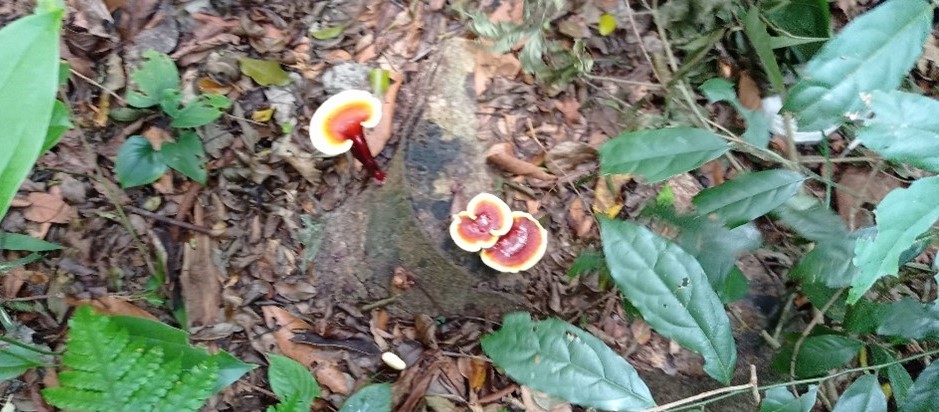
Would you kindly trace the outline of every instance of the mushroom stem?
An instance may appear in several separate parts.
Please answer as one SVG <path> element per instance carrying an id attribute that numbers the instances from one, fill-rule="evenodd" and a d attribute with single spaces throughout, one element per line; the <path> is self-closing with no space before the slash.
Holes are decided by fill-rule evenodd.
<path id="1" fill-rule="evenodd" d="M 380 168 L 373 157 L 363 134 L 360 129 L 359 133 L 353 134 L 347 138 L 353 142 L 351 151 L 354 158 L 363 164 L 366 170 L 379 182 L 384 182 L 386 175 Z"/>

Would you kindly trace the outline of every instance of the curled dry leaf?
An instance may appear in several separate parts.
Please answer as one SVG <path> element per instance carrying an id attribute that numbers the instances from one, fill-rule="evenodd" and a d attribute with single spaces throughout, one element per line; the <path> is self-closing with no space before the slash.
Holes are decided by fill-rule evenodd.
<path id="1" fill-rule="evenodd" d="M 569 224 L 578 238 L 584 238 L 590 233 L 593 227 L 594 221 L 593 217 L 587 213 L 584 203 L 581 199 L 575 198 L 568 209 Z"/>
<path id="2" fill-rule="evenodd" d="M 354 383 L 354 381 L 351 376 L 342 372 L 335 367 L 330 365 L 322 365 L 316 369 L 315 374 L 317 382 L 329 389 L 331 392 L 346 395 L 350 394 L 350 390 Z"/>
<path id="3" fill-rule="evenodd" d="M 221 306 L 221 280 L 224 275 L 212 259 L 214 240 L 207 235 L 202 233 L 193 235 L 193 241 L 187 242 L 182 245 L 183 251 L 183 260 L 180 277 L 181 287 L 188 323 L 188 328 L 213 325 L 222 320 Z M 205 225 L 203 208 L 198 202 L 194 205 L 193 212 L 194 224 L 201 226 Z"/>
<path id="4" fill-rule="evenodd" d="M 274 143 L 273 148 L 273 154 L 282 159 L 292 166 L 307 181 L 314 184 L 318 184 L 321 176 L 321 171 L 315 167 L 316 163 L 313 154 L 308 151 L 303 150 L 291 141 L 291 135 L 287 134 Z"/>
<path id="5" fill-rule="evenodd" d="M 588 144 L 574 141 L 566 141 L 552 147 L 548 152 L 545 158 L 545 165 L 550 172 L 558 176 L 562 176 L 570 174 L 579 175 L 581 173 L 573 173 L 582 166 L 586 166 L 584 172 L 590 172 L 594 168 L 598 158 L 598 153 L 596 149 Z"/>
<path id="6" fill-rule="evenodd" d="M 612 174 L 610 175 L 600 176 L 597 180 L 595 191 L 595 197 L 593 207 L 594 212 L 600 214 L 613 218 L 621 211 L 624 206 L 624 200 L 621 194 L 622 187 L 628 182 L 632 180 L 630 174 Z"/>
<path id="7" fill-rule="evenodd" d="M 512 145 L 508 143 L 499 143 L 492 146 L 486 153 L 486 160 L 495 166 L 507 172 L 514 174 L 528 176 L 543 180 L 551 180 L 556 179 L 556 176 L 552 175 L 541 168 L 531 163 L 516 157 Z"/>
<path id="8" fill-rule="evenodd" d="M 751 110 L 759 110 L 762 106 L 762 100 L 760 91 L 758 85 L 746 71 L 741 71 L 738 83 L 738 98 L 743 106 Z"/>
<path id="9" fill-rule="evenodd" d="M 307 345 L 296 343 L 290 340 L 295 336 L 294 330 L 312 330 L 311 326 L 280 307 L 274 306 L 264 306 L 262 310 L 267 327 L 271 329 L 275 340 L 282 353 L 286 356 L 306 366 L 308 366 L 322 362 L 325 359 L 319 355 L 314 347 Z"/>
<path id="10" fill-rule="evenodd" d="M 31 221 L 41 223 L 58 223 L 63 224 L 68 223 L 73 219 L 77 217 L 76 211 L 66 203 L 56 188 L 53 188 L 50 193 L 32 192 L 26 197 L 30 204 L 23 212 L 25 218 Z"/>

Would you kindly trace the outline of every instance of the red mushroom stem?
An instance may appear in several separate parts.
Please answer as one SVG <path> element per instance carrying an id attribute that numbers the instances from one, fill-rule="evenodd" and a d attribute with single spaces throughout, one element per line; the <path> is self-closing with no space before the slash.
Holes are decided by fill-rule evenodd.
<path id="1" fill-rule="evenodd" d="M 372 155 L 369 147 L 360 128 L 359 132 L 347 138 L 353 142 L 351 151 L 354 158 L 363 164 L 368 173 L 379 182 L 384 182 L 386 175 L 380 168 Z"/>

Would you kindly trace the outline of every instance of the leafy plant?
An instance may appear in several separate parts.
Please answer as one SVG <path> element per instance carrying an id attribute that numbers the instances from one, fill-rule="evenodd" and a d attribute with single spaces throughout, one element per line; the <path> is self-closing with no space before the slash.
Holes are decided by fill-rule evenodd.
<path id="1" fill-rule="evenodd" d="M 313 399 L 319 396 L 320 390 L 319 385 L 306 367 L 289 358 L 274 354 L 268 354 L 270 365 L 268 371 L 268 377 L 272 390 L 282 402 L 267 408 L 267 412 L 304 412 L 309 411 Z"/>
<path id="2" fill-rule="evenodd" d="M 0 174 L 0 220 L 6 214 L 13 197 L 41 154 L 56 143 L 69 123 L 64 105 L 57 104 L 55 98 L 59 81 L 59 35 L 64 9 L 60 1 L 45 0 L 39 2 L 34 14 L 18 19 L 0 30 L 0 122 L 5 130 L 0 136 Z"/>
<path id="3" fill-rule="evenodd" d="M 46 401 L 57 407 L 78 411 L 197 411 L 207 398 L 236 380 L 255 366 L 241 362 L 224 352 L 211 355 L 204 350 L 189 346 L 184 332 L 150 320 L 128 317 L 109 317 L 97 314 L 88 306 L 79 307 L 69 322 L 70 329 L 62 364 L 66 369 L 59 373 L 60 387 L 42 389 L 42 394 Z"/>
<path id="4" fill-rule="evenodd" d="M 391 385 L 386 383 L 379 384 L 371 384 L 360 389 L 347 399 L 342 405 L 339 412 L 390 412 L 392 407 L 392 394 Z"/>
<path id="5" fill-rule="evenodd" d="M 136 90 L 129 91 L 126 99 L 129 105 L 139 109 L 144 109 L 159 106 L 163 113 L 171 118 L 170 126 L 175 129 L 186 129 L 206 125 L 218 119 L 232 103 L 226 96 L 215 94 L 205 94 L 197 96 L 190 101 L 184 103 L 180 87 L 179 74 L 174 62 L 167 55 L 150 50 L 143 53 L 145 60 L 131 76 L 136 84 Z M 135 135 L 128 138 L 119 150 L 115 165 L 115 172 L 123 188 L 152 183 L 165 173 L 167 168 L 171 168 L 200 183 L 206 184 L 207 176 L 204 166 L 204 147 L 197 134 L 190 130 L 180 131 L 173 142 L 163 142 L 158 150 L 143 136 Z"/>

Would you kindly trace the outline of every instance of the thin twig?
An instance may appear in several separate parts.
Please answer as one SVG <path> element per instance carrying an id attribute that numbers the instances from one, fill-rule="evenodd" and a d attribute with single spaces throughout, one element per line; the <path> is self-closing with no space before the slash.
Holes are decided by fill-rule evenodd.
<path id="1" fill-rule="evenodd" d="M 680 400 L 665 404 L 652 408 L 644 410 L 644 412 L 660 412 L 665 411 L 703 399 L 730 392 L 737 392 L 750 391 L 757 386 L 751 378 L 751 381 L 745 384 L 721 388 L 708 391 L 689 397 Z"/>
<path id="2" fill-rule="evenodd" d="M 665 87 L 660 84 L 618 78 L 612 77 L 595 75 L 587 74 L 586 77 L 592 80 L 607 81 L 629 85 L 646 87 L 656 89 L 662 89 Z"/>
<path id="3" fill-rule="evenodd" d="M 165 223 L 177 226 L 181 228 L 213 236 L 217 235 L 212 229 L 165 216 L 154 213 L 143 209 L 128 205 L 123 207 L 133 213 Z"/>
<path id="4" fill-rule="evenodd" d="M 79 78 L 97 87 L 113 97 L 123 105 L 127 105 L 126 100 L 116 93 L 94 80 L 82 74 L 74 69 L 70 69 L 70 72 Z"/>
<path id="5" fill-rule="evenodd" d="M 805 164 L 806 163 L 853 163 L 876 162 L 882 159 L 875 157 L 845 157 L 829 158 L 827 159 L 823 156 L 811 156 L 802 156 L 798 162 Z"/>
<path id="6" fill-rule="evenodd" d="M 798 356 L 802 345 L 814 328 L 816 326 L 824 320 L 825 313 L 829 310 L 840 297 L 847 288 L 841 288 L 825 303 L 821 309 L 816 312 L 813 318 L 803 331 L 799 338 L 794 345 L 789 367 L 789 372 L 790 376 L 795 377 L 795 370 Z"/>

